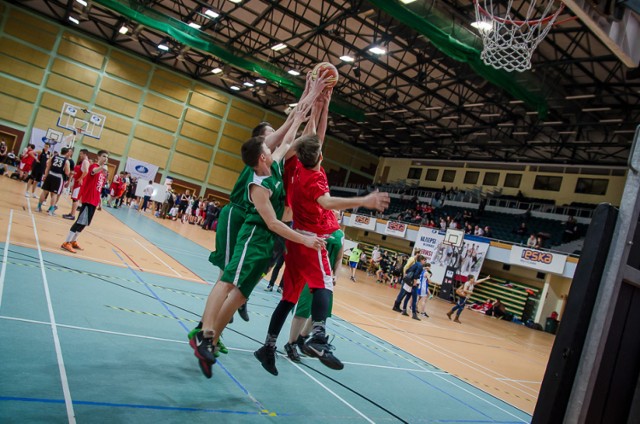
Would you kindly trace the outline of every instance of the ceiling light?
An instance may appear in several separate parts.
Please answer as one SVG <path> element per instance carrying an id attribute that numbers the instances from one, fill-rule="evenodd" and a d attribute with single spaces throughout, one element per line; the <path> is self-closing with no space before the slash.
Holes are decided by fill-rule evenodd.
<path id="1" fill-rule="evenodd" d="M 214 19 L 220 16 L 217 12 L 216 12 L 212 10 L 208 9 L 203 13 L 207 16 Z"/>
<path id="2" fill-rule="evenodd" d="M 354 62 L 355 59 L 353 57 L 346 55 L 342 55 L 344 56 L 340 56 L 340 60 L 344 61 L 345 62 Z"/>
<path id="3" fill-rule="evenodd" d="M 420 122 L 425 120 L 425 119 L 421 117 L 418 117 L 414 118 L 410 118 L 405 120 L 405 122 L 409 123 L 410 122 Z"/>
<path id="4" fill-rule="evenodd" d="M 417 0 L 402 0 L 400 1 L 404 4 L 409 4 L 414 2 Z"/>
<path id="5" fill-rule="evenodd" d="M 211 69 L 211 73 L 215 74 L 219 74 L 220 73 L 224 71 L 220 68 L 218 67 Z"/>
<path id="6" fill-rule="evenodd" d="M 241 89 L 241 88 L 235 85 L 230 86 L 230 89 L 236 91 L 242 90 Z"/>
<path id="7" fill-rule="evenodd" d="M 471 26 L 481 32 L 487 32 L 492 30 L 494 25 L 490 22 L 482 21 L 475 21 L 470 24 Z"/>
<path id="8" fill-rule="evenodd" d="M 624 120 L 619 118 L 617 119 L 602 119 L 601 118 L 600 123 L 619 123 L 623 121 Z"/>
<path id="9" fill-rule="evenodd" d="M 242 2 L 244 0 L 228 0 L 231 1 L 233 3 L 238 4 Z"/>
<path id="10" fill-rule="evenodd" d="M 477 132 L 470 135 L 476 136 L 487 135 L 487 133 L 485 132 Z"/>
<path id="11" fill-rule="evenodd" d="M 528 135 L 529 133 L 530 132 L 526 132 L 516 131 L 511 134 L 513 135 Z"/>
<path id="12" fill-rule="evenodd" d="M 195 29 L 200 29 L 201 27 L 202 26 L 194 22 L 191 22 L 187 25 Z"/>
<path id="13" fill-rule="evenodd" d="M 288 70 L 289 75 L 298 76 L 300 75 L 300 72 L 293 69 Z"/>
<path id="14" fill-rule="evenodd" d="M 529 115 L 536 115 L 539 113 L 536 111 L 527 111 L 526 114 Z"/>
<path id="15" fill-rule="evenodd" d="M 243 85 L 249 87 L 253 87 L 254 85 L 253 83 L 249 82 L 244 82 Z"/>
<path id="16" fill-rule="evenodd" d="M 292 108 L 297 106 L 299 104 L 297 103 L 292 103 L 287 105 L 290 107 L 292 107 Z"/>
<path id="17" fill-rule="evenodd" d="M 438 151 L 434 150 L 429 151 L 433 154 L 438 154 Z"/>
<path id="18" fill-rule="evenodd" d="M 464 141 L 454 141 L 454 144 L 465 144 L 468 142 Z"/>
<path id="19" fill-rule="evenodd" d="M 345 122 L 344 122 L 339 122 L 334 125 L 336 126 L 345 126 L 349 124 Z"/>
<path id="20" fill-rule="evenodd" d="M 369 51 L 374 54 L 378 55 L 382 55 L 386 53 L 386 50 L 383 49 L 379 47 L 376 46 L 371 48 L 370 47 Z"/>
<path id="21" fill-rule="evenodd" d="M 123 35 L 124 35 L 128 33 L 128 27 L 124 25 L 119 29 L 119 31 L 118 32 Z"/>
<path id="22" fill-rule="evenodd" d="M 512 100 L 508 102 L 511 104 L 521 104 L 525 102 L 522 100 Z"/>
<path id="23" fill-rule="evenodd" d="M 480 114 L 480 117 L 498 117 L 502 115 L 497 113 L 493 113 L 491 114 Z"/>
<path id="24" fill-rule="evenodd" d="M 406 127 L 397 127 L 396 130 L 405 130 L 408 128 Z"/>
<path id="25" fill-rule="evenodd" d="M 460 128 L 470 128 L 474 126 L 470 124 L 463 124 L 461 125 L 457 126 Z"/>
<path id="26" fill-rule="evenodd" d="M 559 131 L 558 134 L 565 135 L 569 135 L 576 134 L 576 131 Z"/>
<path id="27" fill-rule="evenodd" d="M 271 47 L 272 50 L 277 51 L 281 50 L 287 47 L 287 45 L 283 43 L 279 43 Z"/>
<path id="28" fill-rule="evenodd" d="M 548 125 L 559 125 L 563 123 L 562 121 L 546 121 L 544 122 L 543 123 L 543 124 Z"/>
<path id="29" fill-rule="evenodd" d="M 583 99 L 594 98 L 596 97 L 595 94 L 587 94 L 583 95 L 579 95 L 567 96 L 564 98 L 567 100 L 574 100 Z"/>
<path id="30" fill-rule="evenodd" d="M 441 127 L 434 125 L 430 125 L 432 126 L 426 126 L 423 128 L 428 129 L 437 129 Z"/>
<path id="31" fill-rule="evenodd" d="M 81 4 L 81 5 L 86 7 L 89 4 L 84 0 L 76 0 L 77 3 Z"/>
<path id="32" fill-rule="evenodd" d="M 259 78 L 259 79 L 254 80 L 256 81 L 256 83 L 262 84 L 266 84 L 267 82 L 266 80 L 262 79 Z"/>
<path id="33" fill-rule="evenodd" d="M 611 107 L 599 107 L 595 108 L 583 108 L 582 111 L 585 112 L 594 112 L 607 111 L 611 110 Z"/>
<path id="34" fill-rule="evenodd" d="M 168 51 L 171 49 L 167 46 L 168 45 L 160 44 L 156 47 L 159 49 L 164 51 Z"/>
<path id="35" fill-rule="evenodd" d="M 407 109 L 399 109 L 395 110 L 389 111 L 389 113 L 402 113 L 407 112 Z"/>
<path id="36" fill-rule="evenodd" d="M 70 21 L 75 24 L 79 24 L 80 22 L 79 20 L 74 17 L 71 16 L 67 19 Z"/>
<path id="37" fill-rule="evenodd" d="M 484 103 L 473 103 L 471 104 L 464 104 L 463 107 L 468 108 L 480 107 L 484 106 Z"/>

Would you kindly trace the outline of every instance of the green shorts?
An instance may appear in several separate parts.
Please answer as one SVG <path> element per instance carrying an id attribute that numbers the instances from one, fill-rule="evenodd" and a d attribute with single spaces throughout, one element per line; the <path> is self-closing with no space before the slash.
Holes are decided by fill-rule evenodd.
<path id="1" fill-rule="evenodd" d="M 243 224 L 237 236 L 237 240 L 233 253 L 229 262 L 224 269 L 220 281 L 232 284 L 238 287 L 241 292 L 247 299 L 255 287 L 262 278 L 263 273 L 271 259 L 275 238 L 273 233 L 263 226 L 251 224 Z"/>
<path id="2" fill-rule="evenodd" d="M 208 260 L 223 271 L 230 261 L 238 239 L 238 234 L 245 219 L 245 211 L 239 207 L 231 203 L 224 206 L 219 214 L 215 242 L 215 251 L 211 252 Z"/>
<path id="3" fill-rule="evenodd" d="M 343 245 L 344 236 L 344 232 L 339 229 L 332 233 L 326 240 L 327 244 L 326 246 L 329 262 L 332 269 Z M 311 315 L 312 295 L 306 283 L 301 293 L 296 307 L 295 316 L 305 318 L 309 318 Z M 333 297 L 332 295 L 327 316 L 331 317 L 333 301 Z"/>

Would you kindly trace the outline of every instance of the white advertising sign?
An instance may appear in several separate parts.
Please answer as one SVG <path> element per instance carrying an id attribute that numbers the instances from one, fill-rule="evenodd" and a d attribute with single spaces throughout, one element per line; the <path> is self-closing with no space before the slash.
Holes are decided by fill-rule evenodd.
<path id="1" fill-rule="evenodd" d="M 388 221 L 385 230 L 385 234 L 397 237 L 404 238 L 407 228 L 407 224 L 394 221 Z"/>
<path id="2" fill-rule="evenodd" d="M 545 272 L 549 272 L 562 275 L 563 273 L 567 257 L 561 254 L 548 252 L 520 246 L 513 246 L 510 255 L 510 263 L 512 264 L 534 269 Z"/>
<path id="3" fill-rule="evenodd" d="M 361 215 L 351 214 L 350 219 L 350 226 L 370 230 L 375 230 L 376 224 L 376 218 L 368 216 Z"/>
<path id="4" fill-rule="evenodd" d="M 126 162 L 125 171 L 131 174 L 132 177 L 136 177 L 139 181 L 140 180 L 154 181 L 159 168 L 158 166 L 147 163 L 133 158 L 129 157 Z"/>

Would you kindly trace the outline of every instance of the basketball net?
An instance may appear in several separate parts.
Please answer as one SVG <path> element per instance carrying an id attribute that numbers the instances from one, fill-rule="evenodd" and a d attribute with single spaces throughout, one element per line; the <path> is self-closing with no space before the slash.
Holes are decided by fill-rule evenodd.
<path id="1" fill-rule="evenodd" d="M 524 3 L 520 3 L 518 10 L 512 9 L 514 1 L 510 0 L 506 2 L 487 0 L 474 0 L 478 29 L 483 40 L 483 49 L 481 56 L 484 63 L 497 69 L 503 69 L 509 72 L 514 71 L 522 72 L 531 68 L 531 58 L 535 49 L 548 33 L 565 6 L 561 1 L 558 6 L 555 0 L 531 0 L 528 6 Z"/>

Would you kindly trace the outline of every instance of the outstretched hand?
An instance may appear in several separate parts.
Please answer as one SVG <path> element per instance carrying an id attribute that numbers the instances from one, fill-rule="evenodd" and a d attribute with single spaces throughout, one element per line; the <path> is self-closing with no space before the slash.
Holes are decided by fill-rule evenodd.
<path id="1" fill-rule="evenodd" d="M 376 191 L 364 197 L 365 201 L 363 206 L 369 209 L 377 210 L 377 211 L 381 212 L 387 209 L 390 203 L 390 197 L 388 193 L 384 192 L 380 192 Z"/>
<path id="2" fill-rule="evenodd" d="M 323 239 L 316 236 L 305 236 L 303 243 L 306 247 L 313 249 L 318 251 L 326 247 L 326 241 Z"/>

